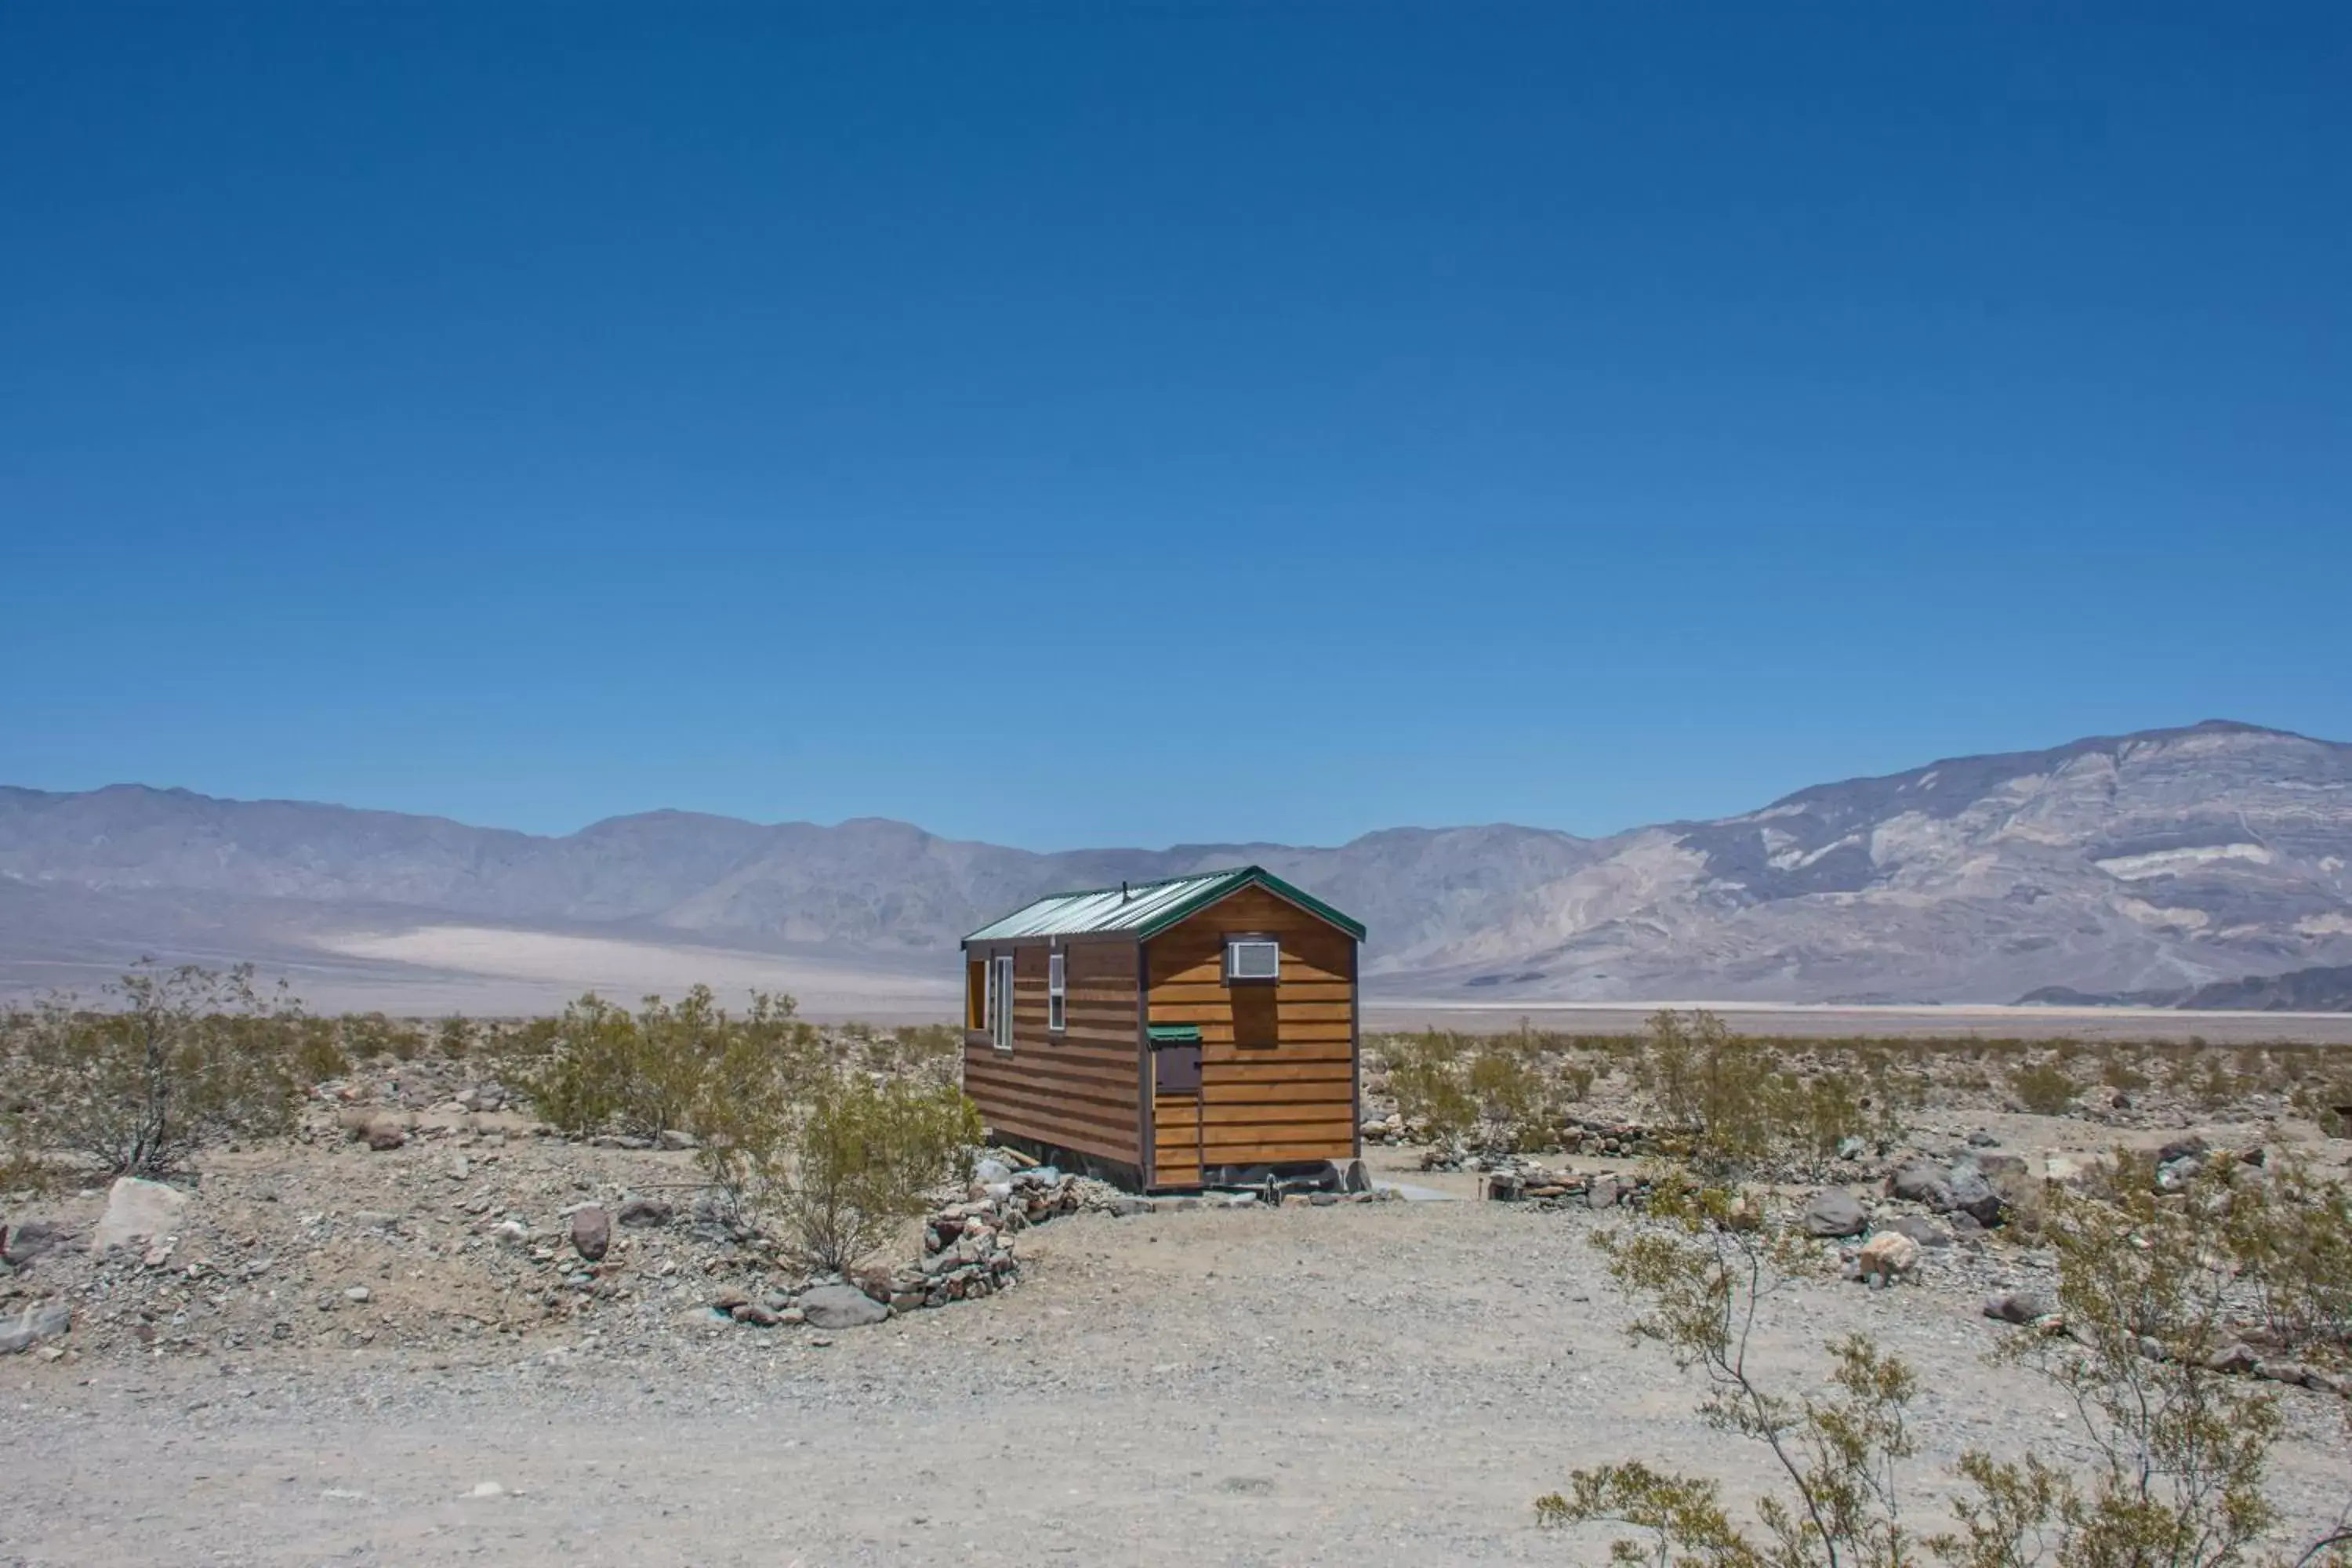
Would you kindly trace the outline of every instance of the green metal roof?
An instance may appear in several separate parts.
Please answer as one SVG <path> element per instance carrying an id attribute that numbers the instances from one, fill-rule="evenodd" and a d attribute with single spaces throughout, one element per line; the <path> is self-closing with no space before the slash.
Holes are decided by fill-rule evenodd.
<path id="1" fill-rule="evenodd" d="M 1052 895 L 1032 902 L 968 935 L 966 942 L 1038 937 L 1119 933 L 1147 939 L 1247 885 L 1260 886 L 1330 922 L 1360 942 L 1366 934 L 1363 925 L 1255 865 L 1152 882 Z"/>
<path id="2" fill-rule="evenodd" d="M 1172 1044 L 1198 1044 L 1202 1042 L 1202 1030 L 1198 1024 L 1152 1025 L 1147 1026 L 1147 1037 L 1153 1045 Z"/>

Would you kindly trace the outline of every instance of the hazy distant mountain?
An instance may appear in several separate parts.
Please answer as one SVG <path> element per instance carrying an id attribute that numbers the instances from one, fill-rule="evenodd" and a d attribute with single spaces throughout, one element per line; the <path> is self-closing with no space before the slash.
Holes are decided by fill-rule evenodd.
<path id="1" fill-rule="evenodd" d="M 965 931 L 1038 893 L 1256 859 L 1370 923 L 1369 982 L 1393 997 L 1512 999 L 2002 1002 L 2051 986 L 2086 995 L 2188 992 L 2212 983 L 2352 962 L 2352 747 L 2240 724 L 2211 722 L 2026 752 L 1949 760 L 1898 775 L 1811 787 L 1741 817 L 1647 827 L 1598 840 L 1516 826 L 1385 830 L 1333 849 L 1222 844 L 1043 854 L 937 837 L 895 821 L 766 825 L 670 811 L 619 817 L 559 838 L 318 804 L 229 801 L 127 784 L 76 795 L 0 788 L 0 954 L 100 962 L 141 945 L 211 955 L 323 945 L 326 934 L 464 921 L 530 930 L 635 933 L 740 948 L 817 949 L 931 968 Z"/>

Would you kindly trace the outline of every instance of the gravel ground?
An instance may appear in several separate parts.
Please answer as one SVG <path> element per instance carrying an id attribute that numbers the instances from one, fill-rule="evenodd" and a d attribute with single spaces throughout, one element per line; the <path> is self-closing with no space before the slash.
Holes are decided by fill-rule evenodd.
<path id="1" fill-rule="evenodd" d="M 1071 1217 L 1024 1236 L 1024 1282 L 1010 1294 L 830 1335 L 698 1324 L 649 1352 L 555 1332 L 444 1348 L 264 1348 L 251 1357 L 0 1363 L 0 1441 L 12 1507 L 0 1511 L 0 1563 L 1599 1563 L 1606 1536 L 1538 1531 L 1529 1504 L 1577 1466 L 1632 1457 L 1720 1476 L 1738 1494 L 1764 1479 L 1754 1452 L 1706 1431 L 1690 1413 L 1696 1391 L 1657 1350 L 1627 1346 L 1624 1310 L 1583 1238 L 1599 1216 L 1465 1202 Z M 2005 1330 L 1977 1317 L 1973 1279 L 1878 1292 L 1825 1283 L 1772 1302 L 1763 1348 L 1782 1388 L 1801 1388 L 1826 1370 L 1822 1339 L 1865 1329 L 1919 1368 L 1923 1484 L 1964 1447 L 2074 1454 L 2079 1435 L 2051 1390 L 1983 1359 Z M 2340 1401 L 2290 1389 L 2291 1437 L 2277 1452 L 2275 1494 L 2301 1523 L 2317 1523 L 2352 1495 Z M 1411 1177 L 1466 1193 L 1468 1177 Z M 1936 1500 L 1924 1486 L 1914 1506 L 1931 1523 Z"/>

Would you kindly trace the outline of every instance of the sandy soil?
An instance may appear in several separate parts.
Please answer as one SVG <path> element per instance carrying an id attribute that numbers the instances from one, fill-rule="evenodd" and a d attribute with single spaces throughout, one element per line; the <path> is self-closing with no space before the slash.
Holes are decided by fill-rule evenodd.
<path id="1" fill-rule="evenodd" d="M 1010 1294 L 829 1336 L 705 1325 L 649 1353 L 619 1356 L 541 1336 L 452 1352 L 257 1352 L 251 1360 L 0 1363 L 0 1453 L 6 1454 L 12 1507 L 0 1511 L 0 1563 L 1131 1564 L 1580 1563 L 1602 1559 L 1601 1535 L 1567 1539 L 1535 1528 L 1530 1501 L 1578 1466 L 1632 1456 L 1718 1475 L 1744 1495 L 1761 1475 L 1755 1454 L 1710 1434 L 1689 1414 L 1696 1393 L 1659 1352 L 1623 1341 L 1624 1311 L 1583 1239 L 1601 1216 L 1462 1202 L 1071 1217 L 1024 1237 L 1028 1278 Z M 1823 1338 L 1865 1328 L 1922 1370 L 1918 1512 L 1936 1513 L 1934 1481 L 1964 1447 L 2080 1456 L 2078 1433 L 2049 1388 L 1984 1360 L 2002 1334 L 1964 1293 L 1930 1285 L 1882 1292 L 1824 1285 L 1770 1306 L 1764 1341 L 1773 1374 L 1796 1390 L 1819 1379 Z M 2331 1514 L 2352 1490 L 2339 1400 L 2293 1389 L 2276 1494 L 2304 1524 Z M 1409 1178 L 1466 1192 L 1470 1177 Z"/>

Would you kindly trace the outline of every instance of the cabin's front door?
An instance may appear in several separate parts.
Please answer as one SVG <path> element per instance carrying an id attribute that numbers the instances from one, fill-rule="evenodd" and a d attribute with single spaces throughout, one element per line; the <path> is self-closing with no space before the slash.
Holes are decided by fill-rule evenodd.
<path id="1" fill-rule="evenodd" d="M 1202 1047 L 1198 1028 L 1159 1028 L 1152 1030 L 1154 1155 L 1156 1186 L 1198 1186 L 1202 1177 L 1204 1125 L 1202 1100 Z"/>

